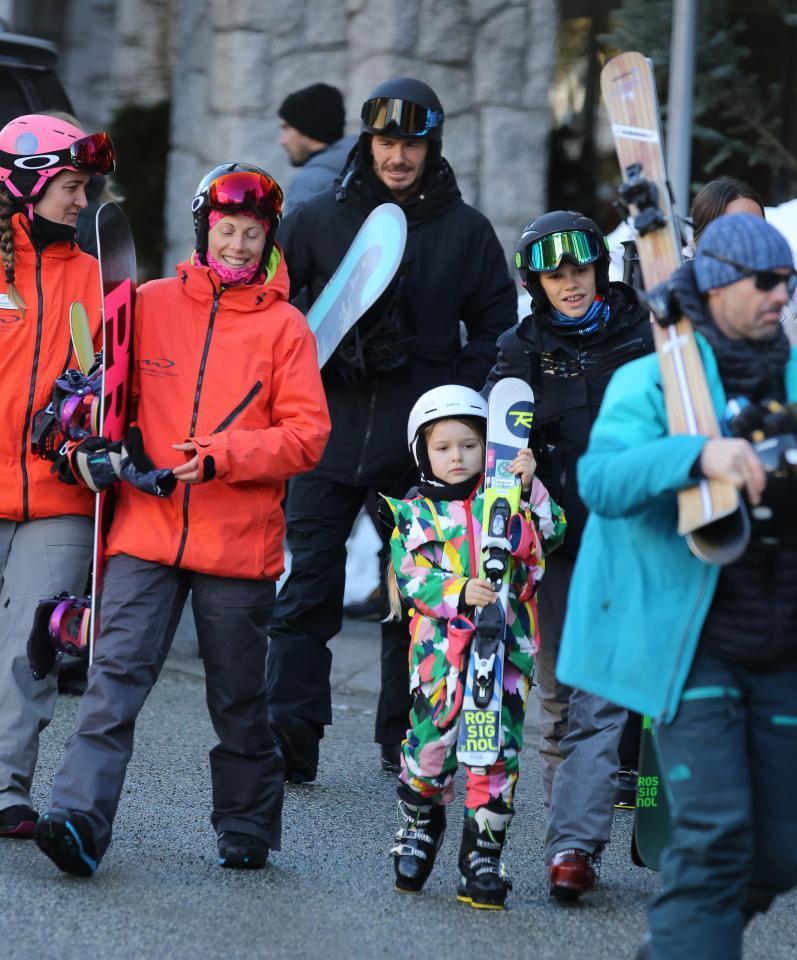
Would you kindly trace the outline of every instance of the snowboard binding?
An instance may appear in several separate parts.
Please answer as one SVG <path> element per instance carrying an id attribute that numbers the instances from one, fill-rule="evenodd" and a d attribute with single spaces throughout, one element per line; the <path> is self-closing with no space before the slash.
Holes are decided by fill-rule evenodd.
<path id="1" fill-rule="evenodd" d="M 57 660 L 66 654 L 82 658 L 88 658 L 88 642 L 91 607 L 91 597 L 76 597 L 64 592 L 56 597 L 40 601 L 35 611 L 32 629 L 28 639 L 27 650 L 29 665 L 34 679 L 41 680 L 52 671 Z"/>

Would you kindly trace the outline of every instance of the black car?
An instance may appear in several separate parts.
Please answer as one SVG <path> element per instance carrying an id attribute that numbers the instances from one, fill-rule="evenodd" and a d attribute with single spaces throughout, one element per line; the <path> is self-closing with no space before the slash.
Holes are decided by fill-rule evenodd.
<path id="1" fill-rule="evenodd" d="M 72 107 L 56 72 L 59 58 L 57 48 L 49 42 L 32 37 L 13 33 L 0 29 L 0 128 L 15 117 L 25 114 L 55 110 L 72 112 Z"/>

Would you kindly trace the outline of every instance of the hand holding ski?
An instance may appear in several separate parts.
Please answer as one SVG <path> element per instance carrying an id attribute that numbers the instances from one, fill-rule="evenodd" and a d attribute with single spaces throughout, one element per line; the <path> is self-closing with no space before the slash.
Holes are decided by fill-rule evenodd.
<path id="1" fill-rule="evenodd" d="M 505 646 L 512 546 L 510 540 L 511 518 L 518 513 L 521 495 L 521 483 L 530 485 L 536 465 L 527 444 L 533 418 L 533 393 L 528 384 L 518 378 L 506 378 L 495 384 L 488 401 L 488 417 L 484 507 L 481 549 L 480 576 L 466 584 L 466 593 L 478 601 L 474 632 L 467 672 L 457 751 L 457 759 L 472 766 L 485 767 L 495 762 L 501 747 L 501 714 L 504 650 Z"/>

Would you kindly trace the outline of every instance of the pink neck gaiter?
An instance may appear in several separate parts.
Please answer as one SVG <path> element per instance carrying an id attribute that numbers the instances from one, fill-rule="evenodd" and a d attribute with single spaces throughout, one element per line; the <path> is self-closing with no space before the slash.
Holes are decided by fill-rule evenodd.
<path id="1" fill-rule="evenodd" d="M 229 285 L 234 284 L 249 283 L 255 276 L 261 272 L 261 267 L 259 263 L 254 263 L 248 266 L 240 268 L 233 268 L 221 263 L 208 252 L 205 256 L 207 266 L 214 270 L 223 284 Z M 213 228 L 226 214 L 212 209 L 209 214 L 209 230 Z M 269 224 L 248 211 L 240 211 L 244 215 L 262 224 L 268 233 Z"/>

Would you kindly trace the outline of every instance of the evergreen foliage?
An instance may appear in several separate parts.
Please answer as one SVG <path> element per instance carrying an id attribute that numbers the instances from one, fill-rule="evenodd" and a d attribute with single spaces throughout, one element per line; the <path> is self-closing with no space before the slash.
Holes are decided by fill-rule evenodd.
<path id="1" fill-rule="evenodd" d="M 749 68 L 751 52 L 742 39 L 746 27 L 740 20 L 733 20 L 727 0 L 711 0 L 699 4 L 696 43 L 697 55 L 693 107 L 694 136 L 710 148 L 710 156 L 701 171 L 705 179 L 711 179 L 730 158 L 742 157 L 748 166 L 760 165 L 768 168 L 780 179 L 797 186 L 797 155 L 784 143 L 782 117 L 787 94 L 780 82 L 766 83 Z M 599 39 L 617 51 L 638 50 L 653 59 L 665 126 L 673 0 L 622 0 L 610 17 L 610 30 Z M 797 17 L 792 0 L 762 0 L 762 5 L 781 22 L 783 31 L 797 27 Z"/>

